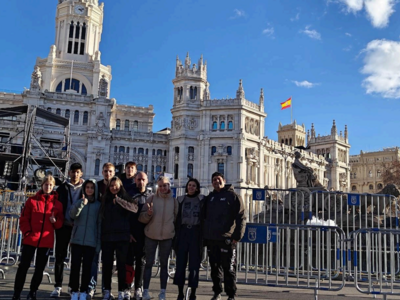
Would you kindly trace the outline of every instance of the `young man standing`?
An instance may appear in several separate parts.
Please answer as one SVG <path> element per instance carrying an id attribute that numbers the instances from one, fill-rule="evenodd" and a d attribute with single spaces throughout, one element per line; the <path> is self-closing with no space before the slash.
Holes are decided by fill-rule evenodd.
<path id="1" fill-rule="evenodd" d="M 136 191 L 135 177 L 137 170 L 136 163 L 132 161 L 130 161 L 125 164 L 125 173 L 119 174 L 118 176 L 121 180 L 125 189 L 129 195 L 130 193 L 131 197 Z"/>
<path id="2" fill-rule="evenodd" d="M 70 210 L 73 204 L 78 200 L 82 198 L 82 185 L 84 181 L 81 177 L 83 175 L 81 163 L 73 163 L 71 166 L 68 174 L 70 179 L 61 184 L 56 190 L 59 196 L 58 200 L 63 204 L 64 222 L 63 226 L 55 231 L 56 238 L 55 249 L 55 265 L 54 269 L 55 281 L 54 289 L 50 296 L 52 298 L 56 298 L 60 297 L 62 290 L 64 261 L 67 256 L 67 253 L 73 226 L 73 221 L 70 217 Z"/>
<path id="3" fill-rule="evenodd" d="M 222 278 L 224 278 L 224 287 L 229 300 L 235 299 L 236 291 L 236 252 L 237 242 L 240 241 L 244 234 L 246 225 L 246 220 L 244 204 L 240 196 L 235 193 L 231 185 L 227 185 L 223 174 L 216 172 L 212 174 L 212 184 L 214 189 L 205 199 L 203 215 L 204 221 L 204 238 L 208 253 L 211 267 L 211 276 L 213 283 L 213 287 L 214 295 L 212 300 L 220 300 L 222 291 Z"/>

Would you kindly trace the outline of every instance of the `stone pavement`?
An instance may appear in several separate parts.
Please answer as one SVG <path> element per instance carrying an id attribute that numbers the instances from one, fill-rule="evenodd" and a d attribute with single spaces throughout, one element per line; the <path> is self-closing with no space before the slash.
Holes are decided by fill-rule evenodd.
<path id="1" fill-rule="evenodd" d="M 311 290 L 306 290 L 283 288 L 270 287 L 263 285 L 254 285 L 238 284 L 238 291 L 236 299 L 271 299 L 304 300 L 309 300 L 314 299 L 314 292 Z M 349 286 L 344 288 L 338 292 L 319 291 L 319 295 L 318 299 L 322 300 L 345 299 L 371 298 L 373 297 L 359 293 L 349 282 Z M 16 266 L 7 268 L 2 267 L 6 272 L 6 279 L 0 279 L 0 299 L 12 299 L 14 279 L 16 271 Z M 205 281 L 201 281 L 197 293 L 197 300 L 210 300 L 213 294 L 211 286 L 211 282 Z M 53 289 L 53 285 L 49 283 L 47 277 L 44 275 L 43 280 L 38 292 L 38 299 L 50 299 L 49 294 Z M 159 278 L 152 278 L 150 286 L 150 290 L 155 300 L 158 300 L 159 284 Z M 173 300 L 177 298 L 177 287 L 173 285 L 170 279 L 167 289 L 167 300 Z M 32 270 L 29 271 L 25 285 L 26 290 L 23 293 L 21 298 L 25 299 L 29 286 L 30 281 L 32 274 Z M 116 275 L 113 278 L 113 295 L 117 293 Z M 64 293 L 60 299 L 65 300 L 70 299 L 69 295 Z M 67 270 L 64 279 L 68 283 L 69 273 Z M 101 299 L 101 294 L 96 294 L 94 299 Z M 387 299 L 397 299 L 393 295 Z M 222 299 L 228 299 L 225 295 Z M 382 299 L 382 296 L 378 296 L 378 299 Z"/>

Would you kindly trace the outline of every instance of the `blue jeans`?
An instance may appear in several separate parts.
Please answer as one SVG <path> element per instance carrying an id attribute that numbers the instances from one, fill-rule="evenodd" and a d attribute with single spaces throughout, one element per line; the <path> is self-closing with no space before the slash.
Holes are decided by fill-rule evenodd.
<path id="1" fill-rule="evenodd" d="M 161 289 L 166 289 L 168 277 L 168 259 L 171 251 L 172 245 L 172 239 L 162 240 L 154 240 L 147 237 L 145 239 L 145 253 L 146 261 L 144 273 L 144 278 L 143 289 L 149 289 L 149 287 L 151 276 L 153 264 L 154 263 L 157 246 L 159 247 L 160 276 L 160 285 Z"/>

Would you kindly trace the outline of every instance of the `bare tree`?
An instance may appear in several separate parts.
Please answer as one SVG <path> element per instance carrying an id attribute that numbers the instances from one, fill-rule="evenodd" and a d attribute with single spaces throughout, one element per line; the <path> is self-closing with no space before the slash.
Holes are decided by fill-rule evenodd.
<path id="1" fill-rule="evenodd" d="M 384 185 L 390 184 L 394 184 L 398 186 L 400 186 L 400 161 L 394 161 L 390 163 L 383 166 L 383 170 L 382 179 L 384 183 Z"/>

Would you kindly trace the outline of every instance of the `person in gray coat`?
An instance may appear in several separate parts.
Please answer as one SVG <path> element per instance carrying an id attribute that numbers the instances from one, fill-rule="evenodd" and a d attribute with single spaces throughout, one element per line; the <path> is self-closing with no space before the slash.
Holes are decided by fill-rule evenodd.
<path id="1" fill-rule="evenodd" d="M 98 189 L 96 180 L 90 179 L 85 181 L 82 187 L 83 197 L 73 204 L 70 211 L 70 216 L 74 221 L 74 225 L 71 238 L 71 270 L 70 274 L 71 300 L 86 300 L 89 285 L 91 276 L 91 267 L 94 256 L 100 251 L 101 245 L 101 224 L 100 209 L 101 203 L 98 199 Z M 82 275 L 80 289 L 79 288 L 79 277 L 82 262 Z"/>

